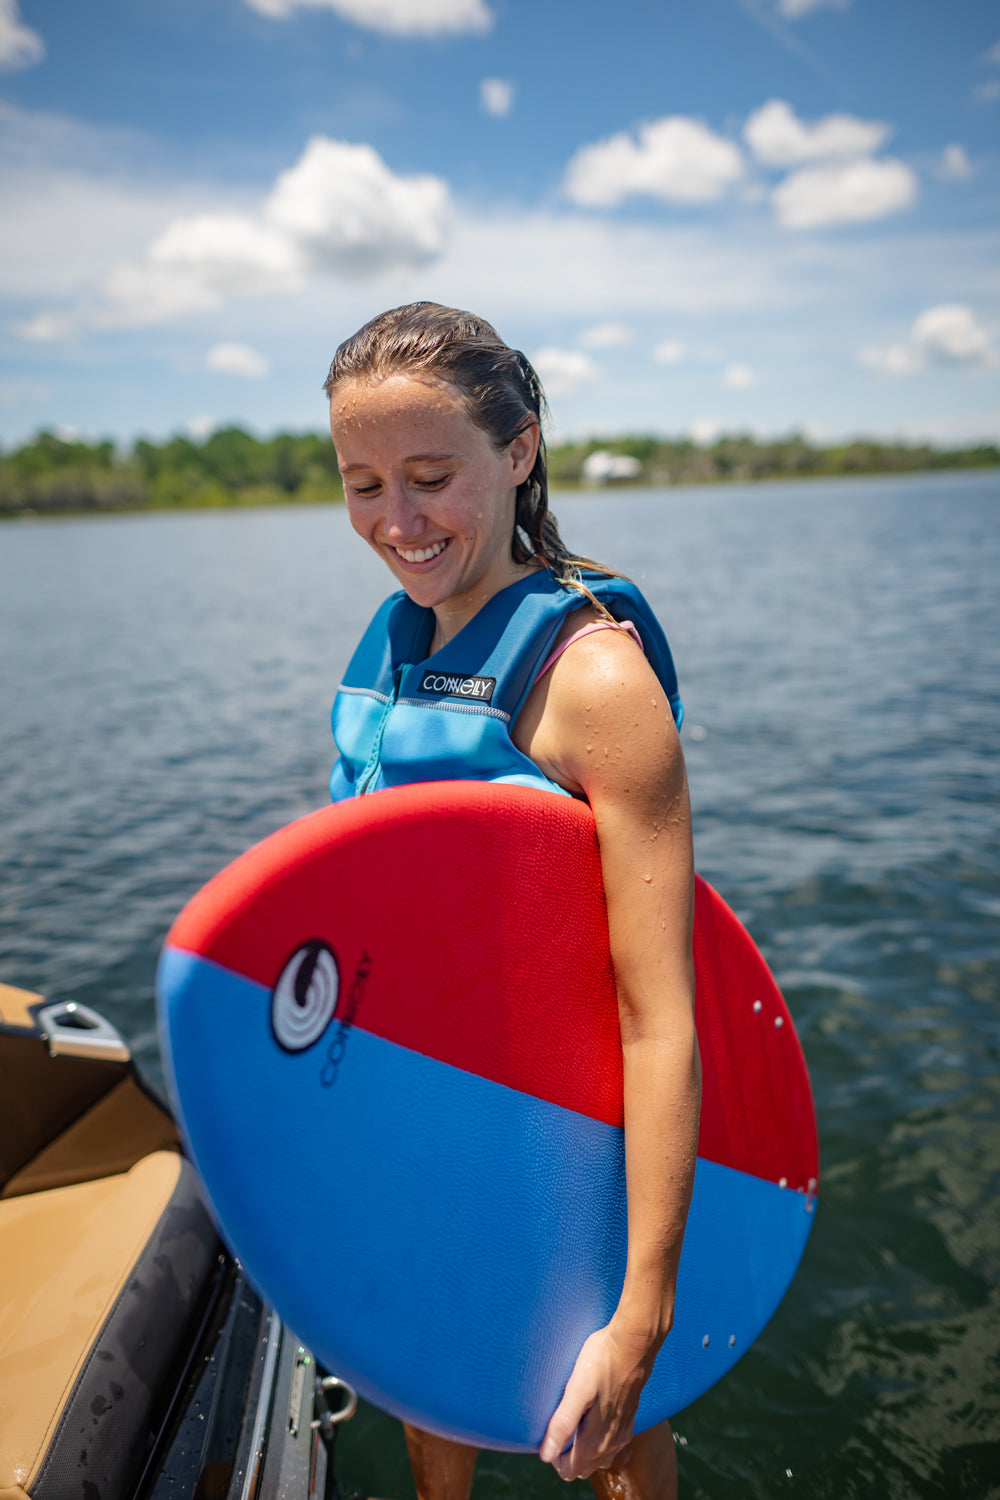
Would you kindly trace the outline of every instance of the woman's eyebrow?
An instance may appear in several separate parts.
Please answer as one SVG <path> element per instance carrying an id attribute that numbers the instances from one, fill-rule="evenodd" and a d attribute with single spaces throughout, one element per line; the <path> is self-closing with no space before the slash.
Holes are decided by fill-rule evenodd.
<path id="1" fill-rule="evenodd" d="M 443 452 L 439 453 L 423 453 L 405 456 L 403 463 L 422 462 L 441 462 L 455 459 L 457 455 L 450 452 Z M 371 469 L 373 465 L 364 462 L 342 465 L 341 473 L 345 474 L 359 470 Z"/>

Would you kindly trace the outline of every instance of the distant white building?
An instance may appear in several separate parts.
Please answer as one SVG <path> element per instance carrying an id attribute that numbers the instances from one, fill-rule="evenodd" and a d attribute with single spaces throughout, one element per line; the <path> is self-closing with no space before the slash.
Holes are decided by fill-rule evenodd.
<path id="1" fill-rule="evenodd" d="M 641 462 L 636 458 L 629 455 L 612 453 L 606 450 L 597 450 L 588 455 L 583 464 L 582 469 L 583 478 L 590 483 L 602 484 L 611 481 L 637 478 L 641 471 Z"/>

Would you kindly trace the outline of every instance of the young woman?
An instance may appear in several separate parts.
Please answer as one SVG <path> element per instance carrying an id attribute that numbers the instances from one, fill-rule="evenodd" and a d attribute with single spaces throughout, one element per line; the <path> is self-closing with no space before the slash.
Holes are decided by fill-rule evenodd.
<path id="1" fill-rule="evenodd" d="M 668 646 L 644 599 L 628 581 L 566 551 L 547 505 L 542 390 L 530 363 L 480 318 L 421 302 L 375 318 L 338 349 L 326 382 L 334 440 L 352 526 L 383 559 L 404 590 L 385 602 L 359 646 L 333 708 L 334 733 L 340 754 L 330 784 L 335 799 L 420 780 L 483 779 L 539 786 L 588 800 L 596 818 L 619 1003 L 623 1052 L 628 1248 L 624 1288 L 612 1320 L 586 1341 L 539 1451 L 565 1480 L 590 1476 L 597 1495 L 625 1500 L 670 1500 L 677 1483 L 673 1439 L 668 1423 L 632 1437 L 639 1395 L 671 1326 L 678 1264 L 694 1173 L 701 1082 L 693 1017 L 691 830 L 686 781 L 676 725 L 681 713 Z M 420 1500 L 466 1500 L 471 1489 L 476 1450 L 408 1427 L 407 1438 Z M 448 695 L 448 680 L 475 680 L 476 699 Z"/>

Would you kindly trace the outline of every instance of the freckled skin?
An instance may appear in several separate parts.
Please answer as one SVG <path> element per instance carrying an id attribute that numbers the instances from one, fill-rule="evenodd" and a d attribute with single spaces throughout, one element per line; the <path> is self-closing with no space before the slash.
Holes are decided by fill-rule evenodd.
<path id="1" fill-rule="evenodd" d="M 486 434 L 469 420 L 461 395 L 444 383 L 395 374 L 376 381 L 350 380 L 334 389 L 329 420 L 352 527 L 380 555 L 415 602 L 435 610 L 435 651 L 453 637 L 494 594 L 533 569 L 515 564 L 509 554 L 517 487 L 531 471 L 537 451 L 539 429 L 531 427 L 499 454 Z M 408 561 L 401 553 L 434 547 L 446 543 L 438 556 L 419 562 Z"/>

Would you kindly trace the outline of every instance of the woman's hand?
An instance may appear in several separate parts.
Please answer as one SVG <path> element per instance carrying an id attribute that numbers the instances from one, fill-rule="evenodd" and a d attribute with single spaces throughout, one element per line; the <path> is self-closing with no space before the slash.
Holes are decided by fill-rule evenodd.
<path id="1" fill-rule="evenodd" d="M 584 1343 L 560 1403 L 552 1417 L 539 1452 L 541 1459 L 551 1463 L 564 1481 L 589 1477 L 595 1470 L 613 1467 L 626 1461 L 641 1391 L 650 1373 L 661 1341 L 623 1330 L 613 1321 L 595 1332 Z"/>

